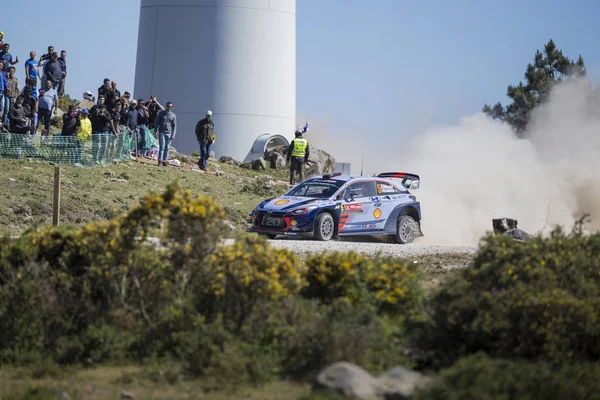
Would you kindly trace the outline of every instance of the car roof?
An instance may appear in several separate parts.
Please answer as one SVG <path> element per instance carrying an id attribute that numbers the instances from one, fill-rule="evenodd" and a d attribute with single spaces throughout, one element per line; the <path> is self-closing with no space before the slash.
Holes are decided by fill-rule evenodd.
<path id="1" fill-rule="evenodd" d="M 344 182 L 348 182 L 354 180 L 379 180 L 389 182 L 389 180 L 382 177 L 372 176 L 350 175 L 330 174 L 324 174 L 320 176 L 316 176 L 310 179 L 327 179 L 340 181 Z"/>

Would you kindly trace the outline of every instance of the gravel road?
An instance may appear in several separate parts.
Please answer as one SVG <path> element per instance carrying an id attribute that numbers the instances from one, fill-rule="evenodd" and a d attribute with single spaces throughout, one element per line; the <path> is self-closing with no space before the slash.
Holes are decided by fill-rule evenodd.
<path id="1" fill-rule="evenodd" d="M 416 243 L 405 245 L 390 243 L 359 241 L 332 241 L 324 242 L 311 240 L 283 239 L 269 240 L 270 247 L 288 249 L 297 254 L 315 253 L 325 251 L 336 251 L 345 252 L 352 251 L 368 255 L 375 255 L 378 251 L 385 255 L 400 257 L 410 257 L 427 256 L 445 254 L 475 254 L 477 247 L 476 245 L 467 246 L 461 245 L 448 245 L 420 244 Z M 233 244 L 233 240 L 226 240 L 224 244 Z"/>

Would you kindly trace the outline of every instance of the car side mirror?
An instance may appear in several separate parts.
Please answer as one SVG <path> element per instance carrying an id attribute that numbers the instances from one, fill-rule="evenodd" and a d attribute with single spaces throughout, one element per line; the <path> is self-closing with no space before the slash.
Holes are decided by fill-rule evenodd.
<path id="1" fill-rule="evenodd" d="M 410 189 L 419 189 L 420 185 L 420 181 L 418 180 L 411 182 L 410 187 Z"/>

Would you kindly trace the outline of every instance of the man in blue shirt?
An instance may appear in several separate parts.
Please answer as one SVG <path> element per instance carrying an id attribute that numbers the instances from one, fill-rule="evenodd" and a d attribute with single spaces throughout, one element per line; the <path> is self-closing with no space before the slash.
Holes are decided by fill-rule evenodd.
<path id="1" fill-rule="evenodd" d="M 4 66 L 5 62 L 1 59 L 0 60 L 0 99 L 4 99 L 4 93 L 8 88 L 8 82 L 6 78 L 6 72 L 4 72 Z M 0 100 L 0 115 L 3 115 L 4 106 L 4 102 Z"/>
<path id="2" fill-rule="evenodd" d="M 30 57 L 25 63 L 25 70 L 26 78 L 36 79 L 37 81 L 38 77 L 38 61 L 35 59 L 36 55 L 35 51 L 31 51 L 30 53 Z"/>
<path id="3" fill-rule="evenodd" d="M 7 72 L 9 66 L 17 64 L 19 61 L 17 56 L 14 62 L 12 56 L 9 52 L 10 46 L 8 43 L 5 43 L 1 52 L 0 50 L 0 57 L 4 62 L 3 72 Z"/>

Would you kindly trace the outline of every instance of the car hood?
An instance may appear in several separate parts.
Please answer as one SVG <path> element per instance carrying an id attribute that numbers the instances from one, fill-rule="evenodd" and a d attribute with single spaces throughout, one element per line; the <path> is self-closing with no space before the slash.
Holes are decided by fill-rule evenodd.
<path id="1" fill-rule="evenodd" d="M 301 206 L 310 205 L 326 205 L 329 203 L 334 203 L 329 199 L 317 199 L 309 197 L 287 196 L 283 196 L 271 199 L 264 203 L 260 208 L 271 211 L 286 211 L 294 209 Z"/>

